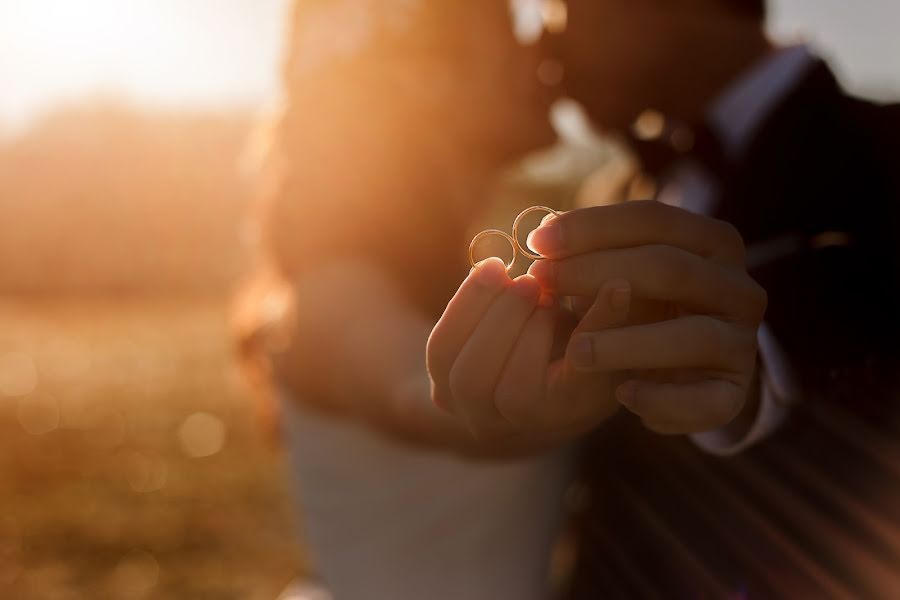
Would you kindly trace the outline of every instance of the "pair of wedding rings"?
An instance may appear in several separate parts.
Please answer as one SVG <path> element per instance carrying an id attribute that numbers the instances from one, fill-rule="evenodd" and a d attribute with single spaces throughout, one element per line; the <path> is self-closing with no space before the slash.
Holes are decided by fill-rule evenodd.
<path id="1" fill-rule="evenodd" d="M 511 270 L 514 266 L 518 257 L 523 256 L 534 261 L 544 257 L 531 251 L 527 246 L 527 242 L 521 243 L 519 233 L 523 219 L 536 212 L 544 212 L 549 215 L 558 216 L 559 212 L 553 209 L 542 206 L 533 206 L 521 212 L 514 221 L 511 235 L 499 229 L 488 229 L 477 234 L 472 240 L 469 246 L 468 255 L 470 265 L 474 268 L 478 264 L 475 258 L 475 252 L 477 244 L 486 237 L 496 236 L 504 238 L 510 245 L 512 252 L 512 258 L 506 264 L 507 270 Z"/>

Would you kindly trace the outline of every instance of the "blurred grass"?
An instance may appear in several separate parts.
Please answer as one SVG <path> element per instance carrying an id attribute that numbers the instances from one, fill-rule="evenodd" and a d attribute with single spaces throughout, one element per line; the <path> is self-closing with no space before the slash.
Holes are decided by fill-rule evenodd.
<path id="1" fill-rule="evenodd" d="M 16 140 L 0 140 L 0 209 L 5 226 L 0 237 L 0 600 L 108 599 L 272 599 L 307 563 L 294 526 L 279 453 L 257 426 L 251 401 L 242 390 L 229 351 L 226 296 L 252 265 L 250 249 L 259 237 L 251 211 L 259 173 L 254 168 L 271 140 L 254 129 L 251 115 L 145 111 L 126 104 L 90 102 L 60 107 Z M 534 203 L 570 207 L 581 177 L 607 158 L 608 150 L 571 152 L 562 146 L 518 168 L 495 190 L 495 200 L 482 217 L 484 225 L 508 229 L 518 211 Z M 140 299 L 165 294 L 169 300 Z"/>
<path id="2" fill-rule="evenodd" d="M 305 564 L 295 533 L 279 452 L 257 429 L 250 400 L 242 390 L 228 351 L 227 306 L 215 300 L 71 300 L 28 297 L 0 300 L 0 598 L 23 600 L 85 598 L 272 599 Z M 192 458 L 183 423 L 198 412 L 211 416 L 201 422 L 225 425 L 223 447 L 216 429 L 204 441 L 202 428 L 191 435 L 199 436 L 200 454 L 222 449 L 204 458 Z"/>

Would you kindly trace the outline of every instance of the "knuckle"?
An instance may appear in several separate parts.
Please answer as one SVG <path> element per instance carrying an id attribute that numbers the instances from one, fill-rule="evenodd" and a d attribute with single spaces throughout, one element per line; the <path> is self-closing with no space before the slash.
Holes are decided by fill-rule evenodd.
<path id="1" fill-rule="evenodd" d="M 570 360 L 577 361 L 581 370 L 587 372 L 595 372 L 603 370 L 611 364 L 617 361 L 618 355 L 622 350 L 622 344 L 628 341 L 627 336 L 623 336 L 621 331 L 607 329 L 581 334 L 576 342 L 580 345 L 568 349 Z M 579 353 L 577 360 L 574 353 Z"/>
<path id="2" fill-rule="evenodd" d="M 643 220 L 648 220 L 653 219 L 655 223 L 667 220 L 668 214 L 672 207 L 653 199 L 645 200 L 634 200 L 625 204 L 629 207 Z"/>
<path id="3" fill-rule="evenodd" d="M 494 398 L 497 410 L 507 422 L 518 427 L 527 427 L 536 422 L 537 420 L 534 414 L 534 409 L 530 407 L 530 403 L 526 401 L 518 394 L 498 392 Z"/>
<path id="4" fill-rule="evenodd" d="M 743 328 L 740 338 L 740 350 L 745 354 L 755 355 L 758 349 L 758 326 L 751 326 Z"/>
<path id="5" fill-rule="evenodd" d="M 697 276 L 697 272 L 694 264 L 687 253 L 672 247 L 660 246 L 652 246 L 651 250 L 653 259 L 657 262 L 662 282 L 666 289 L 686 289 L 694 286 Z"/>
<path id="6" fill-rule="evenodd" d="M 533 428 L 540 427 L 545 417 L 541 409 L 541 395 L 535 386 L 524 387 L 516 382 L 508 381 L 501 382 L 494 391 L 493 400 L 496 411 L 505 422 L 519 428 Z"/>
<path id="7" fill-rule="evenodd" d="M 567 264 L 561 265 L 560 270 L 562 271 L 569 267 L 573 281 L 577 281 L 583 284 L 593 285 L 593 283 L 596 279 L 598 269 L 594 255 L 589 254 L 577 257 L 567 262 Z"/>
<path id="8" fill-rule="evenodd" d="M 736 316 L 741 319 L 753 324 L 759 324 L 763 320 L 768 307 L 768 295 L 766 290 L 745 272 L 741 274 L 743 281 L 739 289 L 740 299 L 739 308 Z"/>
<path id="9" fill-rule="evenodd" d="M 574 276 L 580 279 L 586 280 L 592 278 L 595 271 L 595 266 L 591 255 L 582 255 L 573 260 L 571 264 Z"/>
<path id="10" fill-rule="evenodd" d="M 708 316 L 700 316 L 696 317 L 702 337 L 705 341 L 706 351 L 712 356 L 730 356 L 736 349 L 736 336 L 730 325 L 716 318 Z"/>
<path id="11" fill-rule="evenodd" d="M 557 229 L 561 239 L 565 241 L 568 246 L 580 246 L 589 241 L 589 234 L 580 226 L 581 222 L 579 219 L 557 217 L 552 221 Z"/>
<path id="12" fill-rule="evenodd" d="M 682 210 L 655 200 L 640 201 L 642 213 L 642 218 L 652 239 L 669 239 L 673 230 L 677 227 L 676 212 Z"/>
<path id="13" fill-rule="evenodd" d="M 742 387 L 730 381 L 722 381 L 722 385 L 717 388 L 719 391 L 713 399 L 710 410 L 709 419 L 707 425 L 708 429 L 724 426 L 732 422 L 740 413 L 744 404 L 744 391 Z"/>
<path id="14" fill-rule="evenodd" d="M 755 357 L 757 350 L 757 336 L 755 327 L 749 327 L 740 323 L 724 321 L 713 317 L 702 316 L 697 318 L 701 323 L 702 338 L 704 339 L 704 353 L 718 362 L 722 367 L 735 372 L 744 370 L 743 366 L 749 357 Z"/>
<path id="15" fill-rule="evenodd" d="M 743 260 L 745 249 L 743 237 L 738 229 L 732 223 L 721 220 L 714 220 L 717 230 L 717 237 L 722 245 L 730 251 L 730 253 L 738 256 Z"/>
<path id="16" fill-rule="evenodd" d="M 448 375 L 448 386 L 451 393 L 456 402 L 469 403 L 477 402 L 481 401 L 483 395 L 480 387 L 474 379 L 469 369 L 457 362 L 451 368 Z"/>
<path id="17" fill-rule="evenodd" d="M 493 395 L 493 402 L 498 412 L 509 422 L 514 423 L 517 421 L 517 417 L 520 413 L 523 402 L 522 396 L 508 383 L 502 381 L 496 388 Z"/>
<path id="18" fill-rule="evenodd" d="M 751 317 L 754 323 L 758 323 L 762 321 L 768 307 L 768 294 L 766 290 L 754 280 L 752 280 L 750 295 Z"/>

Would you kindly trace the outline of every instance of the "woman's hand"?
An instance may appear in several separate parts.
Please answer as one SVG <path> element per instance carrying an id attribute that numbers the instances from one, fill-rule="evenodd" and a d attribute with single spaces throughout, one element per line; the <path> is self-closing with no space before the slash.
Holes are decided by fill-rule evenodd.
<path id="1" fill-rule="evenodd" d="M 452 300 L 430 336 L 427 348 L 427 363 L 432 382 L 432 397 L 438 406 L 462 419 L 478 439 L 528 438 L 537 443 L 552 443 L 573 437 L 593 428 L 617 410 L 618 405 L 613 397 L 614 381 L 610 373 L 577 371 L 554 348 L 565 318 L 554 296 L 543 293 L 537 280 L 528 274 L 511 281 L 500 259 L 489 259 L 473 269 Z M 577 326 L 576 336 L 625 321 L 630 303 L 630 285 L 623 280 L 611 280 L 599 286 L 596 301 Z M 563 342 L 567 341 L 570 329 L 564 332 Z"/>
<path id="2" fill-rule="evenodd" d="M 295 283 L 293 317 L 287 321 L 286 341 L 269 350 L 278 385 L 306 407 L 346 420 L 361 423 L 393 438 L 442 451 L 450 450 L 472 458 L 489 459 L 528 456 L 547 447 L 547 442 L 528 435 L 476 440 L 461 420 L 434 405 L 422 350 L 434 325 L 431 319 L 408 301 L 396 284 L 381 268 L 366 260 L 332 261 L 316 266 Z"/>
<path id="3" fill-rule="evenodd" d="M 567 349 L 568 362 L 581 373 L 620 371 L 630 373 L 615 393 L 620 403 L 641 417 L 650 430 L 671 434 L 707 431 L 728 424 L 741 413 L 754 382 L 758 328 L 766 308 L 766 292 L 745 272 L 743 239 L 731 225 L 652 201 L 642 201 L 573 211 L 546 221 L 528 237 L 530 247 L 549 259 L 535 263 L 530 271 L 548 291 L 563 295 L 592 296 L 609 280 L 627 280 L 633 288 L 634 304 L 628 326 L 574 334 Z"/>

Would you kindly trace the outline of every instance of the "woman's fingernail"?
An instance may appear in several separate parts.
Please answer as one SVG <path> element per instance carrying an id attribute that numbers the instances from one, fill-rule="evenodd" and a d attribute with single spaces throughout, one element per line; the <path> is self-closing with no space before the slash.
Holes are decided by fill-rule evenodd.
<path id="1" fill-rule="evenodd" d="M 619 386 L 616 391 L 616 398 L 619 403 L 629 408 L 632 407 L 636 396 L 637 386 L 638 385 L 636 381 L 628 381 Z"/>
<path id="2" fill-rule="evenodd" d="M 501 286 L 508 277 L 505 266 L 499 258 L 492 257 L 484 260 L 477 264 L 474 270 L 474 280 L 484 286 L 493 289 Z"/>
<path id="3" fill-rule="evenodd" d="M 620 312 L 629 308 L 631 296 L 631 290 L 629 286 L 623 286 L 621 287 L 617 287 L 612 290 L 609 301 L 610 307 L 614 312 Z"/>
<path id="4" fill-rule="evenodd" d="M 594 366 L 594 358 L 593 345 L 590 339 L 585 336 L 581 336 L 574 339 L 570 348 L 569 357 L 574 366 L 580 368 L 587 368 Z"/>
<path id="5" fill-rule="evenodd" d="M 523 275 L 514 280 L 512 290 L 516 294 L 529 300 L 538 300 L 541 293 L 541 288 L 539 283 L 533 276 L 527 275 Z"/>
<path id="6" fill-rule="evenodd" d="M 554 289 L 555 283 L 555 268 L 553 262 L 548 260 L 538 260 L 533 263 L 528 270 L 528 273 L 537 279 L 544 288 Z"/>
<path id="7" fill-rule="evenodd" d="M 546 224 L 543 224 L 528 235 L 526 242 L 529 248 L 533 251 L 544 256 L 556 255 L 564 249 L 563 231 L 559 224 L 552 221 Z"/>

